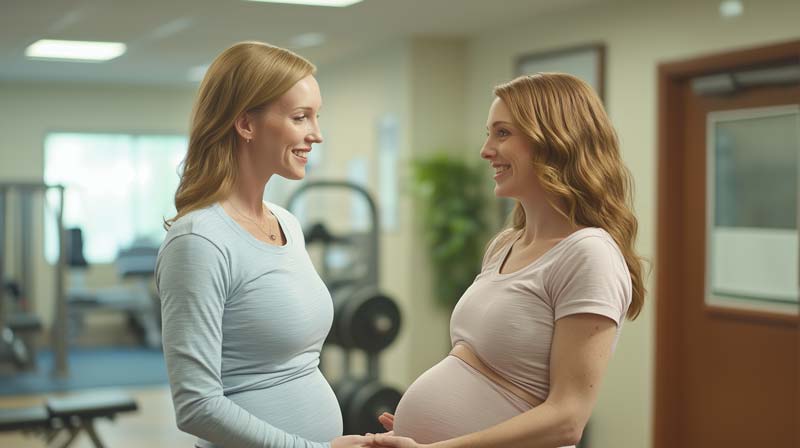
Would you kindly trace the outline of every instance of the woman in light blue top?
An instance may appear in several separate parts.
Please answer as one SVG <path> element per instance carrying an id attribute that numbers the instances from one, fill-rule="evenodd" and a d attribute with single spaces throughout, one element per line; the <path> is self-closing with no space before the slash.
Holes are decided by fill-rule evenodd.
<path id="1" fill-rule="evenodd" d="M 289 51 L 258 42 L 243 42 L 226 50 L 211 64 L 199 90 L 192 117 L 188 151 L 175 200 L 177 216 L 165 222 L 168 232 L 160 250 L 155 275 L 162 307 L 164 351 L 179 429 L 197 436 L 199 447 L 318 448 L 340 448 L 362 446 L 370 440 L 361 436 L 342 436 L 342 415 L 331 388 L 318 369 L 320 349 L 333 321 L 332 299 L 305 251 L 303 233 L 296 219 L 283 208 L 261 201 L 268 181 L 273 175 L 302 180 L 311 146 L 322 141 L 317 119 L 321 98 L 312 63 Z"/>

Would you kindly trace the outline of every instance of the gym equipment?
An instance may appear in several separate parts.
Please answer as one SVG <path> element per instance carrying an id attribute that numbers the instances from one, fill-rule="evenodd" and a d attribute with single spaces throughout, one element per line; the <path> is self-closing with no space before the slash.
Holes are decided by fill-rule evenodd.
<path id="1" fill-rule="evenodd" d="M 33 290 L 33 247 L 34 199 L 37 194 L 45 205 L 53 192 L 56 200 L 55 219 L 59 241 L 58 257 L 53 270 L 55 291 L 55 319 L 51 334 L 51 344 L 55 353 L 54 376 L 65 377 L 68 372 L 67 360 L 66 329 L 67 304 L 64 295 L 64 258 L 63 221 L 64 187 L 60 185 L 50 185 L 32 182 L 0 182 L 0 279 L 4 281 L 0 293 L 0 362 L 9 360 L 18 368 L 33 368 L 35 356 L 34 334 L 42 329 L 41 323 L 31 311 L 30 295 Z M 10 284 L 5 282 L 7 270 L 12 270 L 16 280 Z M 16 210 L 9 209 L 9 204 L 17 204 Z M 13 222 L 8 220 L 9 215 L 18 219 Z"/>
<path id="2" fill-rule="evenodd" d="M 389 346 L 398 336 L 401 323 L 401 313 L 395 301 L 381 291 L 378 286 L 379 272 L 379 229 L 377 207 L 368 192 L 363 188 L 352 183 L 337 181 L 314 181 L 301 186 L 289 199 L 287 208 L 291 210 L 297 205 L 299 198 L 312 190 L 325 189 L 342 189 L 354 192 L 367 202 L 372 225 L 367 232 L 340 234 L 331 233 L 323 222 L 317 222 L 305 228 L 306 246 L 318 245 L 322 247 L 320 274 L 330 290 L 334 304 L 334 321 L 325 345 L 339 346 L 342 351 L 342 378 L 333 385 L 343 416 L 344 432 L 350 434 L 376 433 L 384 431 L 376 416 L 384 412 L 394 412 L 402 394 L 397 389 L 380 383 L 378 354 Z M 353 375 L 351 351 L 363 352 L 366 357 L 366 373 L 359 377 Z"/>
<path id="3" fill-rule="evenodd" d="M 337 397 L 343 415 L 344 429 L 344 434 L 354 434 L 377 433 L 385 432 L 385 430 L 377 419 L 379 415 L 385 412 L 394 413 L 402 395 L 399 391 L 392 387 L 381 384 L 378 380 L 370 378 L 359 379 L 347 377 L 334 386 L 334 391 Z"/>
<path id="4" fill-rule="evenodd" d="M 371 223 L 370 229 L 365 232 L 353 232 L 342 235 L 335 235 L 328 231 L 328 226 L 321 222 L 303 226 L 307 245 L 316 244 L 321 244 L 324 251 L 321 264 L 318 268 L 323 279 L 327 281 L 337 281 L 345 279 L 356 280 L 348 275 L 358 274 L 357 280 L 364 283 L 374 285 L 379 284 L 379 224 L 376 204 L 370 195 L 363 187 L 349 182 L 339 181 L 310 181 L 298 188 L 290 197 L 287 204 L 287 209 L 294 212 L 302 198 L 314 191 L 331 190 L 344 190 L 355 194 L 366 202 L 368 207 L 369 219 Z M 350 257 L 350 262 L 343 266 L 339 265 L 340 261 L 333 255 L 341 251 L 358 256 Z"/>
<path id="5" fill-rule="evenodd" d="M 15 311 L 7 316 L 5 324 L 0 327 L 0 359 L 10 360 L 18 370 L 35 370 L 36 362 L 34 337 L 43 327 L 38 317 L 27 311 Z M 11 299 L 10 304 L 12 309 L 25 310 L 29 307 L 18 282 L 9 281 L 5 283 L 7 297 Z"/>
<path id="6" fill-rule="evenodd" d="M 401 323 L 401 314 L 396 302 L 379 290 L 379 225 L 377 207 L 370 194 L 362 186 L 342 181 L 311 181 L 302 186 L 290 196 L 287 207 L 290 211 L 297 207 L 299 200 L 311 191 L 335 189 L 348 190 L 364 200 L 368 206 L 371 225 L 368 231 L 337 235 L 332 234 L 324 223 L 318 222 L 308 226 L 304 231 L 307 245 L 322 245 L 320 275 L 329 287 L 334 301 L 334 323 L 327 342 L 336 344 L 346 349 L 357 349 L 372 353 L 377 353 L 389 346 L 398 335 Z M 351 257 L 341 256 L 337 259 L 351 259 L 345 266 L 338 266 L 331 254 L 347 252 L 356 253 Z"/>
<path id="7" fill-rule="evenodd" d="M 347 350 L 343 354 L 343 374 L 341 379 L 333 384 L 333 389 L 342 412 L 344 430 L 346 434 L 360 434 L 385 432 L 377 417 L 385 411 L 393 414 L 403 394 L 393 387 L 383 384 L 380 379 L 377 354 L 367 352 L 367 374 L 359 377 L 353 375 L 351 367 L 351 356 Z"/>
<path id="8" fill-rule="evenodd" d="M 331 292 L 334 304 L 334 322 L 326 342 L 332 343 L 347 348 L 354 348 L 370 353 L 377 353 L 388 347 L 396 338 L 399 332 L 401 315 L 399 308 L 393 300 L 381 292 L 374 286 L 355 283 L 348 283 L 335 287 L 331 287 Z"/>
<path id="9" fill-rule="evenodd" d="M 112 420 L 120 413 L 133 412 L 138 410 L 138 405 L 129 395 L 119 392 L 108 392 L 104 393 L 91 393 L 61 398 L 49 398 L 44 405 L 22 408 L 0 409 L 0 432 L 19 431 L 40 436 L 45 439 L 48 446 L 53 446 L 62 439 L 67 438 L 57 446 L 65 448 L 71 445 L 82 431 L 86 432 L 96 448 L 104 447 L 94 427 L 94 420 L 100 418 L 107 418 Z"/>
<path id="10" fill-rule="evenodd" d="M 150 283 L 154 274 L 158 248 L 147 241 L 137 241 L 130 247 L 119 251 L 115 261 L 118 274 L 121 279 L 134 279 L 133 284 L 93 289 L 86 288 L 83 278 L 84 272 L 89 266 L 83 254 L 83 238 L 81 228 L 72 228 L 67 230 L 67 263 L 70 267 L 70 286 L 66 294 L 69 305 L 70 334 L 75 336 L 83 325 L 84 315 L 90 311 L 107 310 L 125 313 L 133 330 L 142 344 L 151 348 L 161 348 L 160 308 L 150 289 Z"/>
<path id="11" fill-rule="evenodd" d="M 158 297 L 151 292 L 150 284 L 153 280 L 154 276 L 159 247 L 144 241 L 135 241 L 131 247 L 119 251 L 115 262 L 120 276 L 124 278 L 131 278 L 135 280 L 133 288 L 135 293 L 130 300 L 131 303 L 137 303 L 137 307 L 129 311 L 129 320 L 144 345 L 151 348 L 162 348 L 160 303 Z"/>
<path id="12" fill-rule="evenodd" d="M 6 325 L 0 329 L 0 357 L 7 359 L 10 357 L 14 365 L 20 370 L 29 370 L 35 368 L 35 352 L 32 348 L 34 345 L 30 339 L 42 329 L 41 321 L 36 316 L 29 313 L 17 313 L 10 316 Z"/>

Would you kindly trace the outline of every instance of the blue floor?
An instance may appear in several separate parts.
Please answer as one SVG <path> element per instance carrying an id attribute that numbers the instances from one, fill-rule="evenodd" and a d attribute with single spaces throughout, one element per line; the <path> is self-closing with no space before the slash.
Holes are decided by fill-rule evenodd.
<path id="1" fill-rule="evenodd" d="M 157 385 L 167 384 L 167 376 L 162 351 L 155 349 L 124 347 L 103 347 L 99 348 L 71 348 L 68 356 L 69 376 L 61 380 L 52 376 L 54 360 L 52 352 L 43 350 L 37 355 L 38 365 L 35 371 L 10 374 L 0 374 L 0 395 L 17 395 L 56 392 L 105 387 Z"/>

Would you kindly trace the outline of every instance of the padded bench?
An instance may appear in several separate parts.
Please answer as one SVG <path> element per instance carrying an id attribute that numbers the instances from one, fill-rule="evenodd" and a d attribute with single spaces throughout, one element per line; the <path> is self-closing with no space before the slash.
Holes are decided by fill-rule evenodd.
<path id="1" fill-rule="evenodd" d="M 50 425 L 50 416 L 48 410 L 42 405 L 37 407 L 4 409 L 0 409 L 0 432 L 24 430 L 35 430 Z"/>
<path id="2" fill-rule="evenodd" d="M 98 418 L 107 418 L 113 420 L 117 414 L 138 411 L 138 404 L 128 395 L 121 392 L 94 392 L 60 398 L 51 398 L 43 405 L 24 408 L 0 409 L 0 431 L 23 431 L 29 433 L 36 433 L 45 438 L 49 446 L 58 446 L 65 448 L 72 444 L 81 431 L 85 431 L 92 441 L 95 447 L 100 448 L 104 447 L 94 427 L 94 420 Z M 67 438 L 62 443 L 56 443 L 62 438 Z"/>
<path id="3" fill-rule="evenodd" d="M 22 312 L 10 314 L 6 324 L 9 328 L 16 333 L 29 333 L 41 331 L 42 327 L 41 321 L 35 314 Z"/>

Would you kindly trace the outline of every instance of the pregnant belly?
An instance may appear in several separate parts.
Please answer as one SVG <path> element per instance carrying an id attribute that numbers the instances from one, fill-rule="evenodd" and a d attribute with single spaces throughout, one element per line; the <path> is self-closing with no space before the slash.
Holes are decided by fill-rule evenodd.
<path id="1" fill-rule="evenodd" d="M 494 383 L 481 373 L 460 359 L 454 356 L 449 356 L 423 374 L 410 386 L 399 403 L 395 413 L 394 431 L 396 435 L 410 437 L 421 443 L 432 443 L 479 431 L 495 425 L 531 409 L 531 405 Z"/>
<path id="2" fill-rule="evenodd" d="M 275 386 L 263 389 L 236 393 L 227 397 L 259 419 L 286 432 L 317 442 L 327 442 L 342 434 L 342 415 L 336 398 L 329 384 L 319 370 L 315 369 L 312 373 Z"/>

